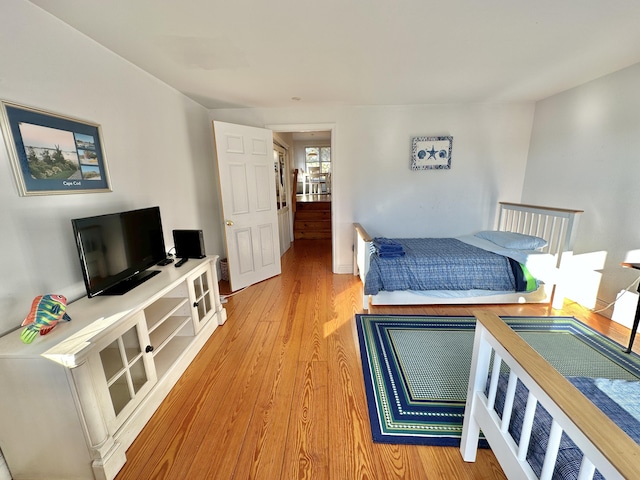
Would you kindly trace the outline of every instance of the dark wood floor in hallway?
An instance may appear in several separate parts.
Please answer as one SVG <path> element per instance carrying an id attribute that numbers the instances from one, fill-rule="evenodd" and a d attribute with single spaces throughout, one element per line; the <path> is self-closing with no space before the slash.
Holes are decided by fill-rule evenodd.
<path id="1" fill-rule="evenodd" d="M 118 480 L 161 479 L 262 479 L 266 480 L 285 479 L 500 479 L 505 478 L 491 450 L 481 450 L 476 464 L 463 463 L 457 448 L 377 444 L 372 442 L 353 315 L 361 312 L 361 284 L 356 276 L 331 274 L 331 243 L 327 240 L 296 240 L 282 258 L 283 274 L 248 288 L 228 298 L 226 323 L 216 331 L 127 452 L 127 463 L 117 476 Z M 549 306 L 524 305 L 483 307 L 502 315 L 574 315 L 624 345 L 629 331 L 568 301 L 563 310 L 552 310 Z M 393 313 L 471 315 L 473 306 L 412 307 L 372 307 L 371 313 Z"/>

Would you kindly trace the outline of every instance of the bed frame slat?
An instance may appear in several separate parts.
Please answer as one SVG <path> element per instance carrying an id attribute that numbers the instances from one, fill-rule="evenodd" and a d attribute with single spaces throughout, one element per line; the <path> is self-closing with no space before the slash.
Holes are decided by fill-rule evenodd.
<path id="1" fill-rule="evenodd" d="M 488 397 L 488 405 L 490 409 L 493 409 L 495 402 L 499 377 L 502 361 L 499 355 L 496 353 L 494 357 L 494 360 L 492 372 Z"/>
<path id="2" fill-rule="evenodd" d="M 593 479 L 596 469 L 592 462 L 591 463 L 585 455 L 582 460 L 580 469 L 577 480 L 589 480 Z"/>
<path id="3" fill-rule="evenodd" d="M 526 461 L 526 457 L 530 443 L 534 418 L 536 409 L 538 402 L 534 395 L 530 392 L 529 392 L 526 406 L 520 438 L 519 449 L 517 455 L 518 460 L 522 462 Z"/>
<path id="4" fill-rule="evenodd" d="M 561 427 L 554 418 L 549 436 L 547 447 L 545 454 L 543 466 L 540 477 L 540 480 L 551 480 L 555 466 L 558 454 L 561 438 L 563 431 Z"/>
<path id="5" fill-rule="evenodd" d="M 500 430 L 505 434 L 508 430 L 511 419 L 515 396 L 517 383 L 517 376 L 512 372 L 510 372 L 508 385 L 506 393 L 505 402 L 503 409 L 501 426 Z"/>

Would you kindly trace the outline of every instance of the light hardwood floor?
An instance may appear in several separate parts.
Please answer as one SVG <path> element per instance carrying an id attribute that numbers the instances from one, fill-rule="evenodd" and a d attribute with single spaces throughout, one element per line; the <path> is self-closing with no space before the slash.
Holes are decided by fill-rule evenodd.
<path id="1" fill-rule="evenodd" d="M 262 479 L 266 480 L 287 479 L 501 479 L 505 478 L 491 450 L 480 450 L 477 462 L 472 464 L 462 462 L 458 448 L 378 444 L 372 443 L 354 320 L 355 313 L 361 313 L 361 285 L 356 276 L 331 274 L 331 244 L 323 240 L 297 240 L 282 258 L 283 274 L 253 286 L 231 297 L 226 304 L 228 319 L 214 334 L 127 452 L 127 461 L 116 480 L 165 479 Z M 484 307 L 503 315 L 573 315 L 626 346 L 629 330 L 568 301 L 561 311 L 545 306 L 525 305 Z M 396 313 L 470 315 L 474 307 L 372 307 L 370 313 Z"/>

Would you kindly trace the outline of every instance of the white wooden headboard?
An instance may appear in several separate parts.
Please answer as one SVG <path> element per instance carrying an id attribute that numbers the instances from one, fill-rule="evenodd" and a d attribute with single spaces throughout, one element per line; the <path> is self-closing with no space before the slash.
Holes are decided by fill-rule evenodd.
<path id="1" fill-rule="evenodd" d="M 543 238 L 547 241 L 547 245 L 542 251 L 560 256 L 564 252 L 572 250 L 575 240 L 579 215 L 584 211 L 530 205 L 505 202 L 500 202 L 499 215 L 497 229 L 503 231 L 516 232 Z"/>

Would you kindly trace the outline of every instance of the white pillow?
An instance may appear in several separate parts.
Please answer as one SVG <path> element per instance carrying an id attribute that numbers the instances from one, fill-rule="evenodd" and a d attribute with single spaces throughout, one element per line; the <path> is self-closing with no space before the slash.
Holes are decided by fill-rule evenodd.
<path id="1" fill-rule="evenodd" d="M 504 248 L 523 250 L 535 250 L 543 247 L 547 245 L 547 241 L 539 237 L 512 232 L 498 231 L 482 231 L 475 234 L 478 237 L 492 242 Z"/>

